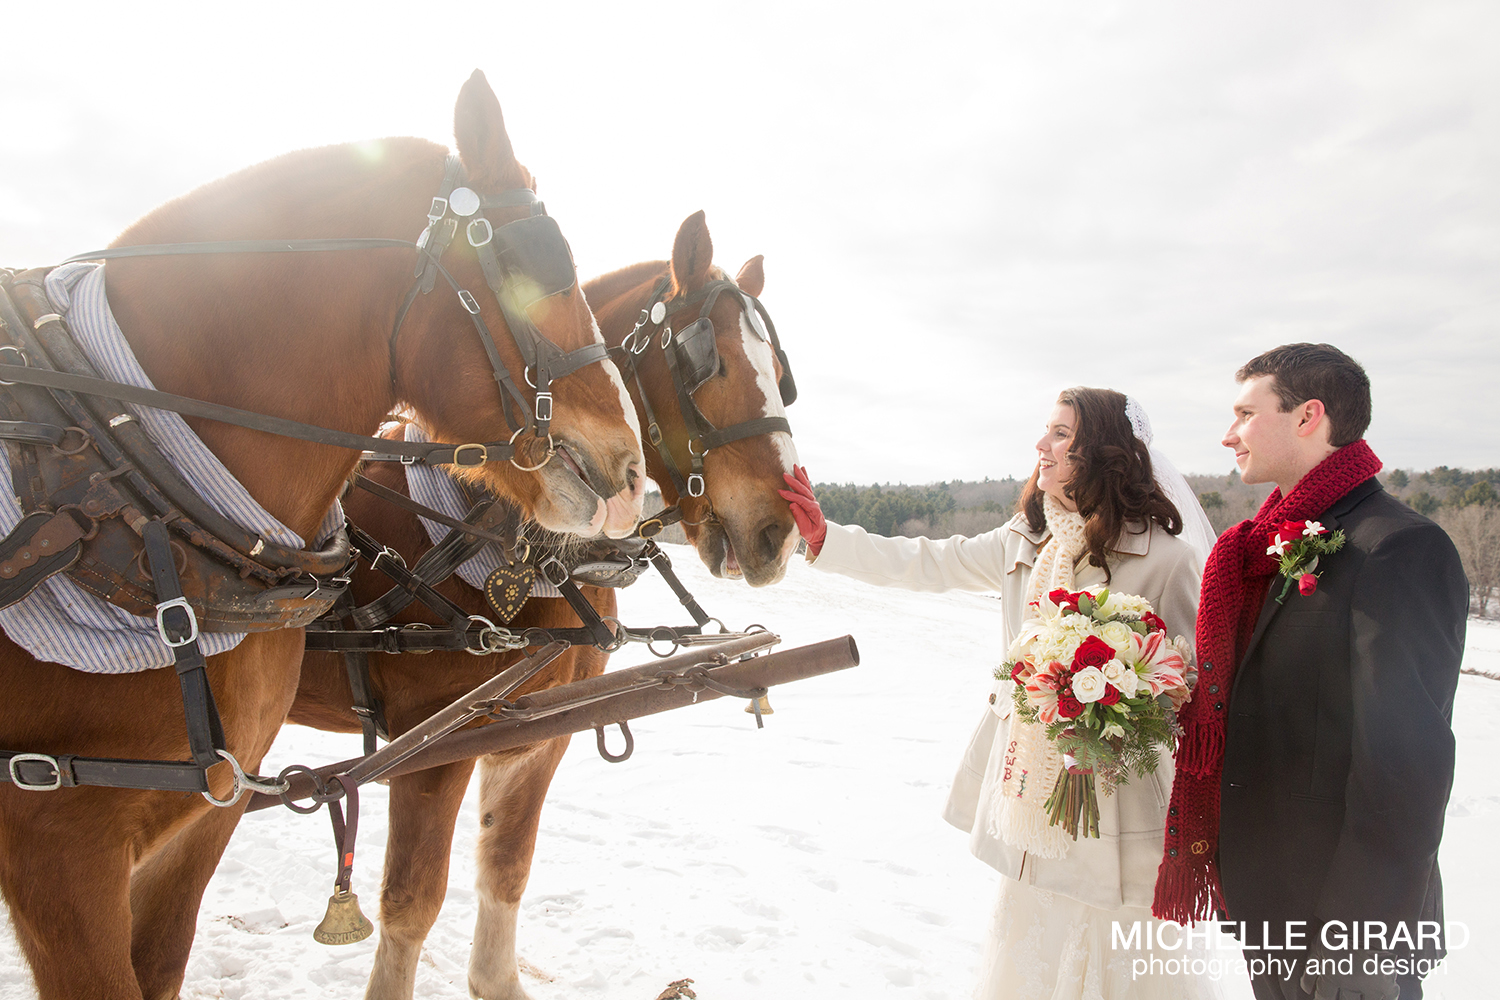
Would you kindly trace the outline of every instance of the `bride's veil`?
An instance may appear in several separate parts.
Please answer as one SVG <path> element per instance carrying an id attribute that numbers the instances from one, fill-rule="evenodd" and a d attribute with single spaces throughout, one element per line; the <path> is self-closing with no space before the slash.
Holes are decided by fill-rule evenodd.
<path id="1" fill-rule="evenodd" d="M 1133 397 L 1127 397 L 1126 413 L 1136 437 L 1147 445 L 1157 483 L 1177 508 L 1183 520 L 1183 528 L 1180 537 L 1191 544 L 1198 553 L 1201 561 L 1206 559 L 1216 540 L 1216 534 L 1197 496 L 1184 477 L 1162 450 L 1153 444 L 1153 433 L 1149 419 L 1140 403 Z"/>

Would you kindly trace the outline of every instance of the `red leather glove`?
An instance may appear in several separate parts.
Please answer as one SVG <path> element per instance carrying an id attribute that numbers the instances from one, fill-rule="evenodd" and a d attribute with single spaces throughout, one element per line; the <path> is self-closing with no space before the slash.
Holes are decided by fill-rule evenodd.
<path id="1" fill-rule="evenodd" d="M 790 488 L 777 491 L 788 503 L 794 519 L 811 555 L 815 556 L 820 552 L 827 533 L 827 522 L 815 497 L 812 485 L 804 467 L 794 466 L 794 474 L 784 474 L 784 478 Z"/>

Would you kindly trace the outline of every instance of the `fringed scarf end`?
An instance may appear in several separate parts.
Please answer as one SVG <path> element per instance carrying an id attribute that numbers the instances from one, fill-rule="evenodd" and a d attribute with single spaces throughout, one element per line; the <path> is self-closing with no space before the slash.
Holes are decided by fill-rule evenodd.
<path id="1" fill-rule="evenodd" d="M 997 834 L 1008 844 L 1046 859 L 1060 859 L 1066 856 L 1073 841 L 1064 830 L 1051 824 L 1045 811 L 1019 802 L 1009 802 L 999 818 L 998 830 L 992 821 L 989 833 Z"/>
<path id="2" fill-rule="evenodd" d="M 1152 912 L 1157 919 L 1170 920 L 1182 925 L 1211 918 L 1215 905 L 1220 905 L 1219 894 L 1211 863 L 1204 865 L 1193 865 L 1169 858 L 1162 861 L 1155 887 Z"/>

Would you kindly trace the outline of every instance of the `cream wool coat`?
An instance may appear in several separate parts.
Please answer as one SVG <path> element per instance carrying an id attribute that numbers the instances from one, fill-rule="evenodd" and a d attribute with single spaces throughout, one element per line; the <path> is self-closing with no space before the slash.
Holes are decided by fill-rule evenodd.
<path id="1" fill-rule="evenodd" d="M 970 834 L 970 851 L 1008 877 L 1111 911 L 1125 905 L 1150 907 L 1161 855 L 1173 769 L 1172 757 L 1165 751 L 1154 774 L 1133 778 L 1110 796 L 1100 796 L 1100 837 L 1079 839 L 1062 859 L 1044 859 L 1015 848 L 987 830 L 993 796 L 998 792 L 1012 706 L 1009 681 L 998 682 L 958 769 L 944 813 L 945 820 Z M 1020 514 L 998 529 L 973 537 L 957 536 L 942 540 L 873 536 L 860 528 L 831 524 L 814 567 L 877 585 L 933 592 L 954 589 L 1001 594 L 1003 625 L 995 643 L 997 665 L 1025 618 L 1024 597 L 1037 553 L 1049 535 L 1033 533 Z M 1165 621 L 1169 635 L 1193 636 L 1202 570 L 1201 559 L 1189 544 L 1153 525 L 1150 532 L 1124 533 L 1112 549 L 1110 590 L 1145 597 Z M 1086 554 L 1075 567 L 1075 589 L 1097 591 L 1105 586 L 1103 569 L 1088 564 Z"/>

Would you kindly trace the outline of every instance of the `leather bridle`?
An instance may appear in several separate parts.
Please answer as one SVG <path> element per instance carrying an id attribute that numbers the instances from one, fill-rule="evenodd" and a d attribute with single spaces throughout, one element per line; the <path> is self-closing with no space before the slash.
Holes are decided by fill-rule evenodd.
<path id="1" fill-rule="evenodd" d="M 421 252 L 414 273 L 414 281 L 398 311 L 389 342 L 393 381 L 396 369 L 395 346 L 405 318 L 418 293 L 430 293 L 440 272 L 456 291 L 483 344 L 502 395 L 502 411 L 509 427 L 517 434 L 528 428 L 549 440 L 549 455 L 553 451 L 548 430 L 554 413 L 551 382 L 592 363 L 608 360 L 608 348 L 600 341 L 566 352 L 540 332 L 526 310 L 542 299 L 572 291 L 578 283 L 570 248 L 553 218 L 546 215 L 545 206 L 530 189 L 511 189 L 496 195 L 481 195 L 462 185 L 463 171 L 459 156 L 450 153 L 440 194 L 433 198 L 426 227 L 414 246 Z M 463 224 L 466 239 L 477 253 L 481 269 L 523 359 L 523 377 L 536 393 L 531 410 L 497 351 L 476 299 L 458 287 L 439 261 Z M 531 212 L 526 218 L 495 228 L 482 210 L 527 206 Z M 522 417 L 517 423 L 510 420 L 512 400 Z"/>
<path id="2" fill-rule="evenodd" d="M 718 371 L 719 359 L 711 314 L 722 294 L 738 299 L 746 321 L 757 336 L 770 345 L 783 370 L 777 387 L 784 406 L 795 402 L 797 391 L 788 359 L 767 311 L 757 298 L 745 292 L 729 279 L 714 279 L 695 292 L 666 300 L 672 281 L 664 276 L 657 284 L 630 334 L 611 352 L 622 372 L 635 378 L 647 420 L 647 439 L 662 458 L 679 496 L 702 497 L 705 493 L 703 459 L 709 450 L 751 437 L 778 432 L 792 434 L 788 419 L 778 416 L 762 417 L 718 428 L 705 416 L 693 398 L 698 389 Z M 643 384 L 637 359 L 655 344 L 662 353 L 672 381 L 687 432 L 690 472 L 685 476 L 667 444 Z M 674 332 L 668 321 L 677 314 L 699 305 L 695 321 Z"/>

